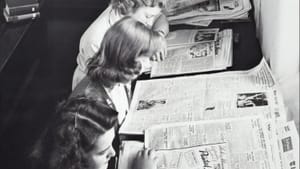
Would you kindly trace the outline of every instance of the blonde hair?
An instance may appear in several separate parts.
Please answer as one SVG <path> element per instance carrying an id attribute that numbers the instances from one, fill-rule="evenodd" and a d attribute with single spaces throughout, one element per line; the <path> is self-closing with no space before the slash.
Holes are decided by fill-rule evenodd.
<path id="1" fill-rule="evenodd" d="M 141 67 L 141 63 L 136 60 L 139 56 L 153 56 L 156 52 L 160 51 L 160 45 L 164 40 L 158 33 L 148 28 L 142 23 L 130 17 L 125 17 L 119 21 L 112 26 L 106 33 L 102 42 L 99 52 L 95 56 L 90 59 L 88 66 L 88 75 L 92 82 L 100 81 L 107 87 L 112 87 L 116 83 L 126 83 L 134 79 L 140 73 Z"/>

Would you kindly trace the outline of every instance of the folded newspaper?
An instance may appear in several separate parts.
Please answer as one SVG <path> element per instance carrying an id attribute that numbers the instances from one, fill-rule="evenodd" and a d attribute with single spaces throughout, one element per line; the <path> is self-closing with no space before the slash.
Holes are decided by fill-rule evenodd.
<path id="1" fill-rule="evenodd" d="M 238 19 L 243 19 L 248 18 L 248 12 L 251 8 L 251 4 L 249 0 L 166 0 L 166 6 L 165 13 L 167 14 L 168 18 L 170 24 L 186 24 L 206 26 L 213 20 Z"/>
<path id="2" fill-rule="evenodd" d="M 190 73 L 205 72 L 210 71 L 223 70 L 232 65 L 233 46 L 232 39 L 232 29 L 226 29 L 219 32 L 219 29 L 193 29 L 191 30 L 179 30 L 172 32 L 171 31 L 167 37 L 168 49 L 168 55 L 164 61 L 158 62 L 152 62 L 151 77 L 185 74 Z"/>

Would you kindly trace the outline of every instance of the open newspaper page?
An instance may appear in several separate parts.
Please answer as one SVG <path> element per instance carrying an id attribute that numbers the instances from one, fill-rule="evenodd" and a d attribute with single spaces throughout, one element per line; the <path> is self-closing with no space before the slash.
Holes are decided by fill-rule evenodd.
<path id="1" fill-rule="evenodd" d="M 154 149 L 163 150 L 192 147 L 193 146 L 221 143 L 228 143 L 229 147 L 229 156 L 230 168 L 247 169 L 274 169 L 274 164 L 271 158 L 271 150 L 269 141 L 264 123 L 266 122 L 259 116 L 251 116 L 253 117 L 216 120 L 197 122 L 192 122 L 174 123 L 158 125 L 148 128 L 145 132 L 145 147 Z"/>
<path id="2" fill-rule="evenodd" d="M 279 150 L 280 155 L 281 169 L 299 169 L 299 135 L 296 128 L 294 121 L 290 121 L 281 126 L 280 125 L 277 129 L 278 140 Z"/>
<path id="3" fill-rule="evenodd" d="M 151 71 L 151 77 L 155 77 L 162 76 L 183 74 L 190 73 L 210 71 L 226 69 L 229 65 L 228 64 L 228 58 L 232 58 L 232 53 L 230 53 L 230 46 L 232 46 L 232 29 L 227 29 L 218 33 L 218 36 L 215 36 L 217 30 L 206 30 L 205 33 L 199 33 L 199 31 L 190 34 L 194 36 L 186 36 L 185 42 L 189 39 L 189 43 L 194 41 L 197 39 L 202 43 L 191 43 L 191 45 L 186 45 L 186 43 L 182 42 L 184 44 L 181 45 L 177 43 L 173 42 L 172 36 L 168 41 L 168 44 L 171 48 L 168 49 L 168 57 L 164 61 L 158 62 L 153 63 Z M 181 30 L 183 31 L 177 32 L 177 37 L 183 33 L 187 33 L 186 30 Z M 182 40 L 184 38 L 179 38 Z"/>
<path id="4" fill-rule="evenodd" d="M 228 117 L 238 117 L 256 114 L 261 114 L 267 118 L 275 118 L 278 120 L 285 120 L 285 115 L 278 106 L 282 105 L 277 91 L 275 88 L 275 83 L 269 68 L 263 59 L 259 66 L 247 71 L 235 71 L 220 73 L 205 75 L 199 75 L 183 77 L 148 80 L 137 82 L 129 112 L 119 131 L 122 134 L 142 134 L 145 129 L 153 125 L 158 124 L 176 122 L 193 121 L 223 118 Z"/>
<path id="5" fill-rule="evenodd" d="M 229 147 L 227 143 L 216 143 L 218 144 L 205 145 L 186 148 L 182 148 L 170 150 L 156 150 L 155 154 L 156 154 L 158 160 L 158 164 L 157 169 L 191 169 L 208 168 L 229 169 L 230 165 L 229 161 L 230 162 L 228 154 L 229 152 Z M 143 143 L 135 141 L 123 141 L 122 143 L 119 160 L 119 165 L 118 169 L 133 169 L 131 167 L 138 152 L 143 149 Z"/>
<path id="6" fill-rule="evenodd" d="M 157 62 L 153 63 L 151 70 L 151 77 L 174 75 L 188 73 L 208 71 L 214 70 L 215 64 L 215 43 L 213 42 L 207 42 L 205 43 L 200 43 L 186 46 L 170 50 L 168 50 L 168 57 L 164 60 L 160 62 Z"/>

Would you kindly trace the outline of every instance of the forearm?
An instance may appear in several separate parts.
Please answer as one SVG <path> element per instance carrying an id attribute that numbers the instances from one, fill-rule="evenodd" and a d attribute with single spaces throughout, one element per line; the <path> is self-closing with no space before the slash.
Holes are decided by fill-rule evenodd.
<path id="1" fill-rule="evenodd" d="M 162 14 L 162 15 L 159 16 L 154 23 L 152 27 L 153 30 L 158 32 L 165 37 L 169 32 L 169 24 L 166 16 Z"/>

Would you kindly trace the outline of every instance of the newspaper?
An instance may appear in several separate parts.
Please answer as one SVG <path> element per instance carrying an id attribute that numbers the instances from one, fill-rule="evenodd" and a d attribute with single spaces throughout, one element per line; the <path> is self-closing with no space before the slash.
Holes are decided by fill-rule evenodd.
<path id="1" fill-rule="evenodd" d="M 175 75 L 200 72 L 220 70 L 226 69 L 228 67 L 232 66 L 232 29 L 226 29 L 218 33 L 218 29 L 207 29 L 203 30 L 182 30 L 171 32 L 167 39 L 168 39 L 168 56 L 164 61 L 152 63 L 151 77 L 165 76 L 170 75 Z"/>
<path id="2" fill-rule="evenodd" d="M 281 126 L 280 125 L 277 129 L 277 133 L 279 149 L 281 166 L 281 169 L 299 169 L 299 135 L 296 128 L 294 121 L 290 121 Z"/>
<path id="3" fill-rule="evenodd" d="M 217 35 L 219 31 L 219 28 L 214 28 L 210 29 L 188 29 L 178 30 L 171 32 L 169 32 L 166 38 L 168 46 L 169 49 L 173 47 L 180 46 L 178 47 L 183 46 L 187 44 L 194 44 L 200 42 L 209 42 L 216 41 L 217 39 Z"/>
<path id="4" fill-rule="evenodd" d="M 212 20 L 199 20 L 195 21 L 191 21 L 186 24 L 190 25 L 199 26 L 208 27 L 212 22 Z"/>
<path id="5" fill-rule="evenodd" d="M 278 145 L 277 140 L 278 140 L 276 132 L 277 128 L 277 125 L 281 125 L 276 123 L 275 122 L 275 121 L 271 119 L 265 119 L 265 124 L 267 131 L 267 135 L 270 141 L 271 153 L 271 160 L 274 164 L 274 169 L 283 169 L 280 166 L 280 161 Z"/>
<path id="6" fill-rule="evenodd" d="M 208 0 L 208 1 L 196 4 L 195 4 L 192 6 L 190 6 L 190 10 L 182 12 L 178 12 L 173 15 L 167 13 L 167 15 L 173 19 L 175 19 L 185 17 L 189 17 L 197 15 L 208 15 L 217 14 L 224 13 L 222 14 L 231 13 L 231 11 L 237 11 L 242 9 L 243 5 L 241 0 Z"/>
<path id="7" fill-rule="evenodd" d="M 183 13 L 192 10 L 193 6 L 201 4 L 206 4 L 210 1 L 208 0 L 165 0 L 165 12 L 169 15 Z"/>
<path id="8" fill-rule="evenodd" d="M 225 18 L 221 19 L 224 21 L 219 22 L 221 23 L 225 23 L 232 22 L 230 23 L 237 22 L 244 22 L 249 21 L 249 14 L 247 13 L 243 13 L 243 14 L 232 16 L 231 18 L 224 20 L 223 19 Z M 204 19 L 204 18 L 200 20 L 196 19 L 191 19 L 187 22 L 185 21 L 184 20 L 185 24 L 191 25 L 200 26 L 206 27 L 210 25 L 210 23 L 214 20 L 210 19 L 211 20 L 207 19 Z M 176 20 L 171 22 L 173 25 L 177 23 L 180 24 L 183 22 L 180 20 Z"/>
<path id="9" fill-rule="evenodd" d="M 158 164 L 157 169 L 199 169 L 199 167 L 202 169 L 216 168 L 221 169 L 229 169 L 230 165 L 229 161 L 229 147 L 227 143 L 220 143 L 216 144 L 197 146 L 186 148 L 170 150 L 156 150 L 155 154 L 156 154 L 158 160 Z M 144 146 L 143 142 L 133 141 L 123 141 L 121 147 L 119 159 L 118 169 L 131 169 L 138 151 L 142 150 Z"/>
<path id="10" fill-rule="evenodd" d="M 198 23 L 203 20 L 205 21 L 209 20 L 232 19 L 239 19 L 243 18 L 247 16 L 248 12 L 251 8 L 251 4 L 249 0 L 207 0 L 209 1 L 204 1 L 200 3 L 190 3 L 190 6 L 171 11 L 166 11 L 168 18 L 170 24 L 189 24 Z M 180 4 L 173 3 L 176 5 L 180 6 Z M 189 2 L 189 0 L 186 1 Z"/>
<path id="11" fill-rule="evenodd" d="M 282 101 L 276 88 L 274 79 L 266 62 L 263 59 L 260 64 L 252 69 L 245 71 L 235 71 L 203 75 L 198 75 L 182 77 L 137 81 L 129 112 L 119 131 L 120 134 L 142 134 L 145 129 L 153 125 L 158 124 L 177 122 L 204 120 L 246 116 L 256 114 L 260 114 L 270 119 L 275 119 L 278 121 L 285 121 L 286 117 L 285 112 L 281 111 Z M 251 104 L 246 102 L 254 102 Z"/>
<path id="12" fill-rule="evenodd" d="M 267 130 L 264 125 L 265 121 L 259 116 L 253 116 L 253 117 L 229 119 L 215 120 L 199 122 L 192 122 L 174 123 L 158 125 L 148 128 L 145 132 L 145 147 L 161 150 L 166 150 L 180 148 L 185 148 L 202 145 L 222 143 L 226 142 L 229 146 L 229 158 L 230 168 L 247 169 L 274 169 L 275 167 L 271 157 L 271 148 L 267 134 Z"/>

